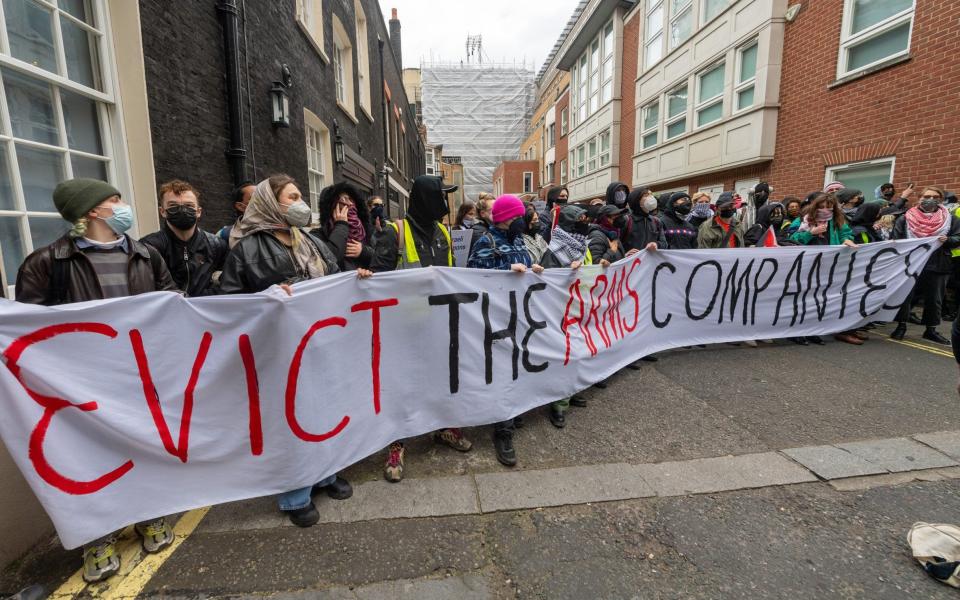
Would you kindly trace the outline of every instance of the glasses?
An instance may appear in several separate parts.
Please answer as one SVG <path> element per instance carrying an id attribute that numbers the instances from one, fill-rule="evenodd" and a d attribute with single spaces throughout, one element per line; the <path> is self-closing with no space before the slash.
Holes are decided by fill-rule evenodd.
<path id="1" fill-rule="evenodd" d="M 935 200 L 939 200 L 942 198 L 938 195 L 925 195 L 921 196 L 921 199 L 926 200 L 931 200 L 929 199 Z"/>
<path id="2" fill-rule="evenodd" d="M 196 213 L 197 208 L 191 205 L 174 204 L 166 208 L 167 214 L 172 215 L 179 214 L 180 212 L 191 213 Z"/>

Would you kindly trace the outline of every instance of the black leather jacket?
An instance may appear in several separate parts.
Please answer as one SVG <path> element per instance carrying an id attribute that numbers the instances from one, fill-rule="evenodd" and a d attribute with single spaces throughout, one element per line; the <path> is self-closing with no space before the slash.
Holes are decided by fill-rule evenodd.
<path id="1" fill-rule="evenodd" d="M 164 260 L 178 288 L 191 297 L 215 295 L 220 292 L 213 280 L 214 273 L 222 270 L 228 251 L 227 243 L 217 236 L 197 228 L 190 240 L 184 243 L 171 231 L 168 225 L 163 224 L 160 231 L 149 234 L 140 240 L 156 249 Z"/>
<path id="2" fill-rule="evenodd" d="M 221 292 L 226 294 L 239 293 L 255 293 L 265 290 L 274 284 L 293 283 L 309 279 L 308 275 L 302 272 L 296 267 L 290 250 L 273 235 L 267 232 L 257 232 L 244 238 L 232 248 L 226 260 L 220 282 Z M 325 243 L 301 229 L 305 243 L 312 243 L 319 249 L 326 266 L 326 274 L 333 274 L 339 272 L 336 258 Z"/>

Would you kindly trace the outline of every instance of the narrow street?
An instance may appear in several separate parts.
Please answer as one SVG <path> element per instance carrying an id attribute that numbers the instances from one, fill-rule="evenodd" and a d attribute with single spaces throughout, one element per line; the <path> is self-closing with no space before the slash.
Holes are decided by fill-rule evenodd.
<path id="1" fill-rule="evenodd" d="M 122 574 L 99 586 L 84 586 L 77 574 L 79 551 L 64 552 L 54 540 L 9 567 L 0 579 L 0 591 L 40 582 L 56 597 L 262 597 L 343 599 L 404 598 L 824 598 L 948 598 L 956 593 L 926 576 L 911 557 L 904 536 L 915 521 L 960 523 L 960 417 L 955 409 L 956 367 L 945 349 L 918 340 L 915 328 L 904 344 L 892 342 L 879 330 L 859 349 L 830 340 L 826 346 L 801 348 L 785 341 L 757 348 L 721 346 L 671 352 L 635 371 L 624 370 L 609 381 L 609 388 L 588 390 L 589 407 L 572 411 L 565 430 L 556 430 L 541 413 L 529 413 L 517 437 L 518 467 L 510 472 L 496 463 L 488 427 L 467 430 L 475 450 L 461 455 L 422 438 L 407 445 L 407 479 L 396 485 L 381 480 L 381 456 L 373 456 L 346 471 L 355 489 L 354 498 L 339 503 L 317 495 L 322 523 L 310 529 L 294 528 L 268 497 L 190 512 L 177 524 L 178 546 L 144 561 L 130 532 L 120 546 L 125 562 Z"/>

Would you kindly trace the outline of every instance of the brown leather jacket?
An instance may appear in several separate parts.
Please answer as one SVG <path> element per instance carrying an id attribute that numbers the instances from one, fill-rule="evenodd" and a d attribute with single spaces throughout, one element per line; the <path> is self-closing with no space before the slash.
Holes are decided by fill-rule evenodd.
<path id="1" fill-rule="evenodd" d="M 66 286 L 65 303 L 103 299 L 103 293 L 92 264 L 69 236 L 65 235 L 49 245 L 36 250 L 26 258 L 17 275 L 15 294 L 15 299 L 20 302 L 47 305 L 55 304 L 52 281 L 54 270 L 54 261 L 65 261 L 64 279 Z M 128 264 L 128 283 L 130 296 L 155 291 L 178 291 L 163 260 L 157 251 L 149 246 L 127 236 L 130 250 Z"/>

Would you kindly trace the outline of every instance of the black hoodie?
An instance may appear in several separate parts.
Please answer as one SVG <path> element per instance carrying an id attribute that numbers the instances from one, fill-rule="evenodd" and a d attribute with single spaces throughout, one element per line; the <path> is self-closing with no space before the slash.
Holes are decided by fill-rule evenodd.
<path id="1" fill-rule="evenodd" d="M 541 235 L 548 243 L 551 238 L 551 230 L 553 222 L 553 209 L 555 205 L 563 206 L 565 204 L 558 204 L 557 201 L 560 193 L 565 190 L 569 193 L 569 189 L 564 186 L 557 186 L 549 189 L 546 196 L 546 209 L 539 214 L 541 225 Z"/>
<path id="2" fill-rule="evenodd" d="M 690 196 L 682 191 L 672 194 L 668 207 L 662 213 L 660 218 L 664 229 L 664 233 L 669 249 L 697 249 L 698 228 L 686 220 L 685 216 L 678 214 L 675 210 L 676 205 L 680 200 L 685 199 L 690 203 Z"/>
<path id="3" fill-rule="evenodd" d="M 664 233 L 664 228 L 659 218 L 643 211 L 639 201 L 648 189 L 641 187 L 637 187 L 629 194 L 627 203 L 631 211 L 631 225 L 629 235 L 620 239 L 626 242 L 625 250 L 637 249 L 642 250 L 651 242 L 656 243 L 660 249 L 667 249 L 668 245 Z"/>
<path id="4" fill-rule="evenodd" d="M 409 224 L 421 266 L 449 266 L 450 245 L 439 221 L 449 212 L 441 177 L 422 175 L 415 179 L 412 187 L 405 222 Z M 393 271 L 398 267 L 399 247 L 398 232 L 392 225 L 387 225 L 374 243 L 376 256 L 371 267 L 374 271 Z"/>
<path id="5" fill-rule="evenodd" d="M 350 271 L 359 268 L 369 268 L 374 258 L 374 249 L 372 245 L 372 238 L 373 228 L 370 222 L 369 211 L 360 191 L 350 183 L 342 182 L 325 188 L 322 192 L 319 201 L 319 225 L 310 233 L 326 242 L 337 257 L 339 267 L 341 271 Z M 346 193 L 354 203 L 358 217 L 366 232 L 366 237 L 360 257 L 350 258 L 346 256 L 346 246 L 349 234 L 349 224 L 345 222 L 331 223 L 335 204 L 340 195 Z"/>
<path id="6" fill-rule="evenodd" d="M 858 244 L 870 243 L 883 241 L 873 226 L 879 218 L 883 207 L 880 202 L 865 202 L 858 207 L 849 220 L 849 224 L 853 234 L 853 241 Z"/>
<path id="7" fill-rule="evenodd" d="M 617 205 L 615 201 L 615 192 L 622 188 L 626 194 L 630 194 L 630 188 L 625 184 L 621 182 L 613 182 L 608 187 L 606 193 L 606 204 L 615 205 L 622 208 L 626 205 L 624 204 Z"/>
<path id="8" fill-rule="evenodd" d="M 771 222 L 771 217 L 775 208 L 780 208 L 786 220 L 786 209 L 780 202 L 771 202 L 764 205 L 757 209 L 756 218 L 755 223 L 748 229 L 744 235 L 744 246 L 756 246 L 759 244 L 769 228 L 773 225 L 778 246 L 793 246 L 797 244 L 790 240 L 787 231 L 783 230 L 780 225 L 774 225 Z"/>

